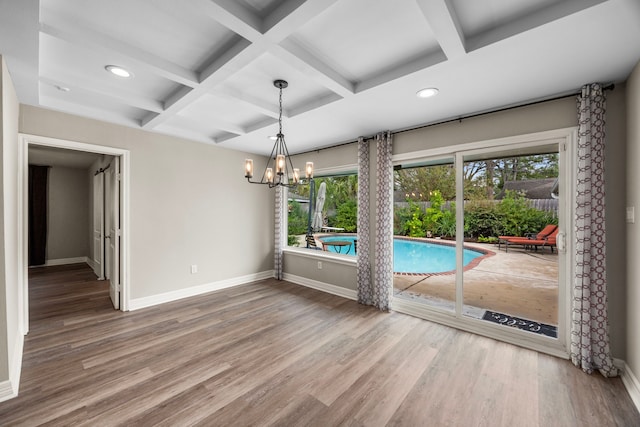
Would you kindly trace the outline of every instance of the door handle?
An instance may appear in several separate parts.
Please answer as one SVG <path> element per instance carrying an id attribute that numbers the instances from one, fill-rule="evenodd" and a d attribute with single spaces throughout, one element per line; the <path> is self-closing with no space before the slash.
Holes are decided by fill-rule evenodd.
<path id="1" fill-rule="evenodd" d="M 557 239 L 556 244 L 558 251 L 560 251 L 564 252 L 566 249 L 566 234 L 562 232 L 557 234 Z"/>

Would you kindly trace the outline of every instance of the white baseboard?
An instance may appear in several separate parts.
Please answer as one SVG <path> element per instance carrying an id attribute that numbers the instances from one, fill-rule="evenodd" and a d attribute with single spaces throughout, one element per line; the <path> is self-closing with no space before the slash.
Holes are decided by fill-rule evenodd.
<path id="1" fill-rule="evenodd" d="M 88 265 L 88 259 L 85 255 L 85 257 L 78 257 L 58 259 L 51 259 L 46 261 L 44 265 L 47 266 L 52 266 L 72 264 L 81 263 L 87 263 Z"/>
<path id="2" fill-rule="evenodd" d="M 9 379 L 4 381 L 0 382 L 0 402 L 2 402 L 14 398 L 18 396 L 19 387 L 21 372 L 22 361 L 24 340 L 24 336 L 21 334 L 17 334 L 15 343 L 14 344 L 12 363 L 9 370 Z"/>
<path id="3" fill-rule="evenodd" d="M 273 270 L 262 272 L 205 284 L 177 290 L 141 298 L 137 298 L 129 300 L 128 309 L 132 311 L 152 306 L 185 298 L 199 295 L 219 290 L 241 285 L 268 278 L 272 278 L 274 274 Z"/>
<path id="4" fill-rule="evenodd" d="M 326 283 L 303 277 L 286 273 L 283 274 L 283 279 L 290 282 L 318 290 L 352 300 L 357 300 L 357 294 L 356 290 L 349 289 Z"/>
<path id="5" fill-rule="evenodd" d="M 620 371 L 621 378 L 630 396 L 638 411 L 640 411 L 640 383 L 635 375 L 631 370 L 624 360 L 618 359 L 614 359 L 614 364 Z"/>

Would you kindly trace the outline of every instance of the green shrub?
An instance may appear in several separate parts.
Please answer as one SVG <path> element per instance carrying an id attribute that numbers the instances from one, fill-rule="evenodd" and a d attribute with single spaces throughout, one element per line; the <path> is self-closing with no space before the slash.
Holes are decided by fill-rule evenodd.
<path id="1" fill-rule="evenodd" d="M 411 219 L 412 215 L 410 207 L 394 207 L 394 235 L 407 235 L 408 229 L 406 222 Z"/>
<path id="2" fill-rule="evenodd" d="M 426 231 L 432 231 L 436 232 L 441 221 L 443 216 L 442 206 L 444 203 L 444 198 L 439 190 L 435 190 L 430 193 L 430 205 L 425 211 L 423 222 L 423 229 Z"/>
<path id="3" fill-rule="evenodd" d="M 409 212 L 410 216 L 405 223 L 404 230 L 405 228 L 405 235 L 412 237 L 425 237 L 427 229 L 426 231 L 424 224 L 424 213 L 421 208 L 417 203 L 413 201 L 409 201 Z"/>
<path id="4" fill-rule="evenodd" d="M 508 191 L 505 198 L 497 203 L 489 202 L 470 202 L 465 206 L 464 219 L 464 233 L 466 237 L 489 239 L 496 238 L 500 235 L 522 236 L 528 233 L 536 233 L 548 224 L 557 224 L 557 218 L 551 213 L 538 210 L 529 206 L 528 200 L 518 193 Z M 443 209 L 444 201 L 439 191 L 433 191 L 430 198 L 431 203 L 430 207 L 423 211 L 418 203 L 410 200 L 408 207 L 394 209 L 394 234 L 399 235 L 406 235 L 414 237 L 424 237 L 428 231 L 444 237 L 456 237 L 456 222 L 455 203 L 452 203 L 449 209 Z M 484 240 L 490 242 L 494 240 Z"/>
<path id="5" fill-rule="evenodd" d="M 290 246 L 299 246 L 299 243 L 298 236 L 294 235 L 288 235 L 288 241 L 287 245 Z"/>
<path id="6" fill-rule="evenodd" d="M 307 233 L 308 219 L 308 215 L 302 208 L 300 203 L 295 201 L 289 201 L 288 228 L 288 235 L 298 235 Z"/>
<path id="7" fill-rule="evenodd" d="M 339 206 L 337 212 L 334 223 L 336 227 L 344 228 L 346 232 L 352 233 L 357 231 L 357 202 L 354 200 L 349 200 Z"/>
<path id="8" fill-rule="evenodd" d="M 451 203 L 450 209 L 443 211 L 435 230 L 437 234 L 438 234 L 444 237 L 454 237 L 456 234 L 456 208 L 455 203 Z"/>
<path id="9" fill-rule="evenodd" d="M 481 235 L 476 239 L 481 243 L 497 243 L 499 239 L 498 238 L 493 236 L 485 237 Z"/>
<path id="10" fill-rule="evenodd" d="M 496 212 L 496 207 L 476 204 L 470 204 L 465 208 L 464 217 L 464 224 L 465 236 L 469 237 L 488 236 L 498 236 L 502 228 L 500 223 L 501 219 L 500 217 Z"/>
<path id="11" fill-rule="evenodd" d="M 557 219 L 550 213 L 538 210 L 529 206 L 526 198 L 522 195 L 512 191 L 507 191 L 505 197 L 496 207 L 496 212 L 500 220 L 501 229 L 497 230 L 496 235 L 502 235 L 523 236 L 528 233 L 536 233 L 542 229 L 546 224 L 557 224 Z"/>

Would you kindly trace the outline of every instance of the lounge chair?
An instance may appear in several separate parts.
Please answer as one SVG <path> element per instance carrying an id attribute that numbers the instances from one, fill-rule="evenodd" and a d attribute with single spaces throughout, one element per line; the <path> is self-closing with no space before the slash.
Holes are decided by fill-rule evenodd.
<path id="1" fill-rule="evenodd" d="M 505 239 L 505 252 L 507 252 L 510 245 L 520 245 L 525 247 L 533 247 L 536 251 L 539 245 L 544 248 L 546 246 L 550 247 L 552 253 L 554 252 L 554 248 L 556 245 L 556 239 L 559 229 L 556 227 L 554 231 L 550 234 L 542 239 L 534 238 L 523 238 L 525 237 Z"/>
<path id="2" fill-rule="evenodd" d="M 525 236 L 498 236 L 498 247 L 500 250 L 501 243 L 505 243 L 512 239 L 530 239 L 543 240 L 556 230 L 558 226 L 554 224 L 547 224 L 541 231 L 536 234 L 533 233 L 525 234 Z"/>

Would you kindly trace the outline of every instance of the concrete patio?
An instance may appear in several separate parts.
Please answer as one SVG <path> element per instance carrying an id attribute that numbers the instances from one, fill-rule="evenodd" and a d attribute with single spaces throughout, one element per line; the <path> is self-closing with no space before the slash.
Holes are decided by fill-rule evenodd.
<path id="1" fill-rule="evenodd" d="M 487 244 L 464 244 L 470 248 L 480 248 L 490 251 L 495 255 L 484 257 L 477 266 L 468 270 L 463 273 L 463 282 L 465 311 L 481 318 L 484 310 L 490 310 L 550 325 L 557 325 L 558 299 L 558 258 L 556 253 L 551 253 L 549 249 L 534 251 L 510 246 L 508 254 L 504 250 L 504 246 L 499 250 L 497 245 Z M 422 275 L 408 275 L 394 274 L 394 292 L 396 297 L 420 301 L 454 311 L 456 274 Z"/>

